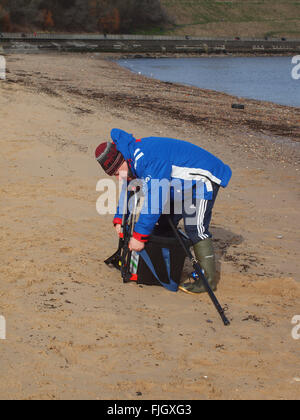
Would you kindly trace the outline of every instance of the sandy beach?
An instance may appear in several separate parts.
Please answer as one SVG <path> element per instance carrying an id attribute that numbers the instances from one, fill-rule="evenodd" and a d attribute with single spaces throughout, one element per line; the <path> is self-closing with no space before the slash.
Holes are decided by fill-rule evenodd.
<path id="1" fill-rule="evenodd" d="M 300 313 L 299 205 L 300 177 L 300 110 L 269 103 L 235 98 L 225 94 L 152 80 L 131 73 L 101 54 L 49 54 L 45 55 L 7 55 L 7 81 L 0 81 L 1 148 L 0 163 L 1 182 L 0 233 L 1 237 L 0 274 L 0 315 L 5 316 L 7 324 L 7 340 L 0 340 L 0 399 L 181 399 L 300 399 L 300 341 L 292 338 L 292 318 Z M 94 150 L 100 142 L 109 140 L 110 130 L 115 127 L 124 129 L 139 138 L 154 135 L 178 138 L 190 141 L 212 152 L 232 167 L 234 175 L 229 188 L 220 192 L 211 225 L 222 278 L 217 294 L 233 324 L 225 329 L 207 295 L 193 297 L 180 292 L 173 294 L 162 288 L 122 284 L 119 274 L 105 265 L 103 261 L 116 250 L 118 240 L 112 228 L 112 216 L 100 216 L 96 211 L 96 184 L 103 175 L 94 158 Z M 241 102 L 247 106 L 244 111 L 231 109 L 231 103 Z"/>

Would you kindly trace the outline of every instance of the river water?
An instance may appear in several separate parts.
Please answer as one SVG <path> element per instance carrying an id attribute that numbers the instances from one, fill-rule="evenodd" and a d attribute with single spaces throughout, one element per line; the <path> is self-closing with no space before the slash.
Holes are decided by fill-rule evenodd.
<path id="1" fill-rule="evenodd" d="M 296 64 L 292 64 L 292 57 L 207 57 L 203 58 L 172 58 L 150 59 L 127 59 L 119 60 L 119 64 L 137 73 L 150 77 L 164 81 L 196 86 L 200 88 L 213 90 L 227 93 L 240 97 L 268 101 L 283 105 L 300 107 L 300 79 L 297 80 L 292 77 L 292 71 Z"/>

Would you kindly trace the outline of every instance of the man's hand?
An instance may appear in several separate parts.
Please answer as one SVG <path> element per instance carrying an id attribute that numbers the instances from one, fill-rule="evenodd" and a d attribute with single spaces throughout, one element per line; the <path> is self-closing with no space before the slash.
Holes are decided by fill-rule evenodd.
<path id="1" fill-rule="evenodd" d="M 118 235 L 120 236 L 122 230 L 122 226 L 120 224 L 116 224 L 118 225 L 115 225 L 115 228 Z"/>
<path id="2" fill-rule="evenodd" d="M 145 244 L 144 243 L 139 241 L 134 238 L 131 238 L 129 245 L 130 252 L 131 251 L 140 252 L 145 248 Z"/>

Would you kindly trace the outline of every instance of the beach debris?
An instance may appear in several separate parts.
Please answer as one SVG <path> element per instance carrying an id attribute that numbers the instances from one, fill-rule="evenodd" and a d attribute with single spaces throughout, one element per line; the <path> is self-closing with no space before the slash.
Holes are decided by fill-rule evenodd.
<path id="1" fill-rule="evenodd" d="M 236 109 L 243 110 L 245 109 L 245 105 L 241 104 L 238 104 L 236 103 L 231 105 L 232 109 Z"/>
<path id="2" fill-rule="evenodd" d="M 249 316 L 241 320 L 244 322 L 244 321 L 248 321 L 261 322 L 261 319 L 255 315 L 249 315 Z"/>
<path id="3" fill-rule="evenodd" d="M 283 239 L 283 235 L 279 235 L 278 234 L 277 239 Z"/>

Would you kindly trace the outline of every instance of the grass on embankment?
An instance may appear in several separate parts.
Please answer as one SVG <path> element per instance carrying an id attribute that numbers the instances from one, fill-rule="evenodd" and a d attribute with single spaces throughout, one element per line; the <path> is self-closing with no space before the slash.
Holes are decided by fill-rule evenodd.
<path id="1" fill-rule="evenodd" d="M 275 37 L 300 38 L 300 1 L 290 0 L 235 0 L 231 1 L 215 0 L 160 0 L 174 23 L 167 28 L 159 27 L 155 27 L 151 28 L 146 31 L 139 31 L 139 33 L 149 34 L 170 35 L 185 35 L 209 37 L 248 37 L 253 38 Z"/>

